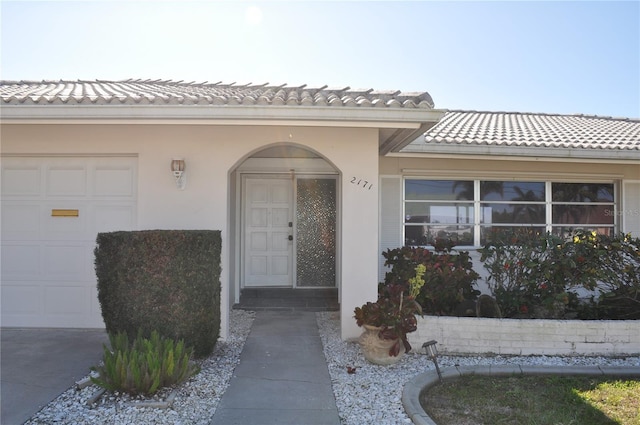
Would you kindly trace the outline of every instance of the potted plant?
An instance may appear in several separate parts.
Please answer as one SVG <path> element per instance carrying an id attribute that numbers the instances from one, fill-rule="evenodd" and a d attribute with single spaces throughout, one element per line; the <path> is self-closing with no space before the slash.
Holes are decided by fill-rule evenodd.
<path id="1" fill-rule="evenodd" d="M 387 365 L 397 362 L 404 353 L 411 350 L 411 346 L 408 341 L 407 334 L 416 330 L 417 326 L 416 314 L 422 315 L 421 306 L 415 301 L 415 296 L 425 282 L 422 278 L 426 269 L 424 265 L 419 265 L 416 269 L 416 277 L 409 279 L 408 285 L 394 284 L 386 286 L 380 291 L 377 302 L 368 302 L 362 306 L 355 309 L 354 314 L 358 326 L 363 327 L 364 331 L 359 340 L 364 355 L 367 360 L 375 364 Z"/>

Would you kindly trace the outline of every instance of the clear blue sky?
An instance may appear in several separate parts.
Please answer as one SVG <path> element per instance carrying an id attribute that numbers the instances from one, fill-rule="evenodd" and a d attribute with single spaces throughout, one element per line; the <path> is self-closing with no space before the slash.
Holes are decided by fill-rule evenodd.
<path id="1" fill-rule="evenodd" d="M 504 111 L 594 114 L 608 116 L 640 117 L 640 1 L 525 2 L 511 1 L 440 2 L 436 1 L 385 2 L 345 1 L 337 2 L 283 1 L 278 2 L 210 1 L 109 1 L 49 1 L 45 2 L 1 0 L 1 78 L 10 80 L 73 79 L 167 79 L 202 82 L 261 83 L 402 90 L 430 92 L 438 108 Z"/>

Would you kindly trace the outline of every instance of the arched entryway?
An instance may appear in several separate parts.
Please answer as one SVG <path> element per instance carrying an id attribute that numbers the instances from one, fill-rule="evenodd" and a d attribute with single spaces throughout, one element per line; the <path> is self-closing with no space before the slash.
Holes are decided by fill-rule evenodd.
<path id="1" fill-rule="evenodd" d="M 237 308 L 293 308 L 317 310 L 338 308 L 339 228 L 339 173 L 331 163 L 314 151 L 295 144 L 276 144 L 252 153 L 236 167 L 231 176 L 233 198 L 231 216 L 234 220 L 234 288 L 231 302 Z"/>

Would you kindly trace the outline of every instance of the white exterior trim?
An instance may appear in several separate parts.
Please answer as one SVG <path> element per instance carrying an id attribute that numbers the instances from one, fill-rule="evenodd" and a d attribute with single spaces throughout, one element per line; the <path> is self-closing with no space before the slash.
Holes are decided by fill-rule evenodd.
<path id="1" fill-rule="evenodd" d="M 567 150 L 560 148 L 550 148 L 536 152 L 526 151 L 532 155 L 528 156 L 523 155 L 524 148 L 510 148 L 510 153 L 494 148 L 495 152 L 480 152 L 476 153 L 470 152 L 463 153 L 443 152 L 434 149 L 428 152 L 393 152 L 386 155 L 390 157 L 409 158 L 443 159 L 476 160 L 521 161 L 535 162 L 594 163 L 640 164 L 640 151 L 622 150 L 617 151 L 609 150 L 589 150 L 585 149 L 584 153 L 580 153 L 576 150 Z M 467 148 L 459 148 L 460 151 Z"/>
<path id="2" fill-rule="evenodd" d="M 379 244 L 378 253 L 379 265 L 378 269 L 379 281 L 383 281 L 385 276 L 384 260 L 381 253 L 387 250 L 398 248 L 404 245 L 402 238 L 403 232 L 403 221 L 402 216 L 404 207 L 403 198 L 403 176 L 399 175 L 381 175 L 379 178 L 380 194 L 379 207 Z"/>
<path id="3" fill-rule="evenodd" d="M 409 169 L 402 169 L 403 177 L 421 177 L 439 179 L 452 179 L 456 180 L 461 179 L 488 179 L 497 178 L 509 181 L 528 180 L 535 181 L 559 179 L 565 182 L 581 182 L 585 180 L 596 183 L 610 183 L 614 180 L 623 178 L 623 174 L 603 173 L 581 173 L 559 172 L 550 173 L 530 172 L 524 172 L 503 171 L 499 170 L 491 171 L 451 170 Z"/>
<path id="4" fill-rule="evenodd" d="M 37 122 L 53 124 L 59 121 L 66 124 L 73 120 L 83 123 L 104 123 L 110 120 L 119 124 L 146 123 L 170 123 L 178 119 L 180 124 L 277 125 L 308 125 L 337 126 L 419 128 L 423 122 L 436 122 L 444 115 L 444 111 L 420 108 L 376 108 L 281 106 L 260 107 L 241 105 L 210 106 L 204 105 L 187 106 L 183 105 L 172 106 L 154 105 L 143 106 L 113 105 L 5 105 L 0 108 L 2 112 L 1 123 L 33 123 Z"/>
<path id="5" fill-rule="evenodd" d="M 617 211 L 616 219 L 619 223 L 621 230 L 625 233 L 630 233 L 635 237 L 640 237 L 640 180 L 623 180 L 621 183 L 621 195 L 622 201 L 620 207 L 620 211 Z M 635 186 L 636 190 L 631 189 Z"/>

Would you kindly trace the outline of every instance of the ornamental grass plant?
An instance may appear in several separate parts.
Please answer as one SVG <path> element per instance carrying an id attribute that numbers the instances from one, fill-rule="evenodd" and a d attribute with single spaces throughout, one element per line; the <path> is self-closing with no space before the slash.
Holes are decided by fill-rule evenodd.
<path id="1" fill-rule="evenodd" d="M 190 362 L 194 349 L 185 346 L 184 340 L 176 341 L 160 336 L 157 331 L 153 331 L 150 337 L 145 339 L 140 331 L 136 338 L 131 340 L 125 332 L 121 332 L 109 335 L 111 349 L 104 345 L 103 365 L 92 369 L 99 373 L 99 377 L 90 377 L 93 383 L 110 391 L 119 391 L 134 395 L 151 395 L 164 387 L 170 387 L 181 383 L 199 371 L 198 367 Z"/>

